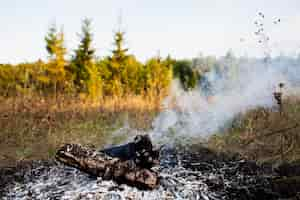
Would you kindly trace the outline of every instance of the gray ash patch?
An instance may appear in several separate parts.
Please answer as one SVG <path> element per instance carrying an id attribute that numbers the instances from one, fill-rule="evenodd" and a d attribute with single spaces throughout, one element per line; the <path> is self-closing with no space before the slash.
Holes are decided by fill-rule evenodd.
<path id="1" fill-rule="evenodd" d="M 168 147 L 163 147 L 160 153 L 160 166 L 153 169 L 159 172 L 160 176 L 160 183 L 159 187 L 153 190 L 141 190 L 123 184 L 119 185 L 112 181 L 105 181 L 100 178 L 92 177 L 81 171 L 53 162 L 36 162 L 6 171 L 4 169 L 0 172 L 1 184 L 0 182 L 2 199 L 6 200 L 15 199 L 19 200 L 36 199 L 85 199 L 126 200 L 147 199 L 151 200 L 164 199 L 220 200 L 249 199 L 278 199 L 278 196 L 271 191 L 270 181 L 273 174 L 267 174 L 258 166 L 253 162 L 245 161 L 235 157 L 230 157 L 212 152 L 205 148 L 201 148 L 193 151 L 185 150 L 178 150 Z"/>

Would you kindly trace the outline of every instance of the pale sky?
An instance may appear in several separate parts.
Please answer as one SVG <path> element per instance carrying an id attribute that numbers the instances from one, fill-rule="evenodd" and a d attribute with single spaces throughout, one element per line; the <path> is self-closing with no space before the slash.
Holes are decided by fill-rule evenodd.
<path id="1" fill-rule="evenodd" d="M 232 49 L 237 55 L 261 56 L 262 52 L 253 35 L 256 30 L 254 23 L 259 11 L 264 13 L 271 42 L 272 49 L 275 53 L 282 52 L 289 55 L 294 55 L 300 52 L 300 0 L 165 0 L 54 0 L 0 0 L 0 36 L 1 40 L 0 49 L 0 63 L 12 63 L 30 61 L 47 58 L 45 47 L 44 37 L 50 24 L 54 22 L 58 25 L 63 25 L 65 33 L 66 43 L 70 55 L 79 42 L 77 33 L 80 32 L 81 20 L 85 17 L 91 18 L 94 37 L 94 45 L 97 50 L 97 56 L 104 56 L 109 55 L 112 48 L 113 32 L 117 27 L 118 17 L 121 9 L 123 18 L 123 25 L 126 32 L 126 44 L 131 53 L 135 54 L 139 59 L 144 60 L 160 53 L 163 56 L 170 55 L 177 58 L 194 57 L 201 52 L 205 55 L 213 55 L 220 56 L 225 54 L 228 49 Z M 275 26 L 272 21 L 278 18 L 282 19 L 280 25 Z"/>

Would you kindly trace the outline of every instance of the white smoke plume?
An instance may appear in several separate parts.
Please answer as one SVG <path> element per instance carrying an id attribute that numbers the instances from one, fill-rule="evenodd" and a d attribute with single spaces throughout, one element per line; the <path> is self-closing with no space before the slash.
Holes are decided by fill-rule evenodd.
<path id="1" fill-rule="evenodd" d="M 300 82 L 300 69 L 299 62 L 293 62 L 283 61 L 279 59 L 274 60 L 268 64 L 254 59 L 240 62 L 236 67 L 234 75 L 222 76 L 213 70 L 205 74 L 206 79 L 211 85 L 210 89 L 212 94 L 206 95 L 204 90 L 199 88 L 186 92 L 181 89 L 178 82 L 174 81 L 171 91 L 171 95 L 165 99 L 164 104 L 165 109 L 160 113 L 153 123 L 153 129 L 150 134 L 154 142 L 159 143 L 169 143 L 178 142 L 183 143 L 200 139 L 205 139 L 215 133 L 221 132 L 232 121 L 235 116 L 248 110 L 258 107 L 272 107 L 276 105 L 273 95 L 279 83 L 284 83 L 284 95 L 288 95 L 296 89 Z"/>
<path id="2" fill-rule="evenodd" d="M 153 142 L 158 145 L 165 144 L 184 144 L 204 141 L 214 134 L 220 134 L 232 124 L 232 120 L 249 110 L 259 107 L 276 108 L 276 102 L 272 94 L 279 89 L 279 83 L 284 83 L 283 96 L 300 96 L 300 59 L 285 57 L 280 57 L 271 60 L 267 63 L 262 59 L 241 59 L 233 66 L 227 65 L 225 61 L 219 61 L 219 65 L 223 66 L 221 73 L 214 69 L 205 74 L 205 82 L 201 82 L 196 89 L 189 91 L 183 91 L 178 80 L 173 81 L 170 94 L 163 102 L 163 110 L 154 120 L 152 124 L 152 129 L 146 132 L 142 132 L 131 128 L 127 122 L 123 128 L 118 130 L 111 135 L 113 143 L 108 142 L 108 145 L 132 141 L 133 137 L 138 134 L 149 134 Z"/>

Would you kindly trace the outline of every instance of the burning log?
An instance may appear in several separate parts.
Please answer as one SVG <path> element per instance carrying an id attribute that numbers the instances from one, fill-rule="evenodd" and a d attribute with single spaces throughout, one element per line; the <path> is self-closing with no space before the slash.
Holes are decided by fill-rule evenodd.
<path id="1" fill-rule="evenodd" d="M 55 157 L 58 161 L 69 166 L 74 167 L 93 176 L 101 177 L 106 180 L 114 180 L 119 183 L 124 183 L 135 186 L 139 188 L 150 189 L 154 189 L 158 184 L 158 174 L 150 169 L 152 166 L 158 163 L 158 151 L 154 151 L 152 148 L 152 144 L 150 140 L 147 136 L 137 136 L 133 142 L 125 145 L 99 151 L 76 144 L 66 144 L 59 149 Z"/>
<path id="2" fill-rule="evenodd" d="M 128 160 L 132 160 L 136 163 L 135 164 L 141 167 L 150 169 L 153 166 L 159 163 L 158 159 L 159 155 L 159 151 L 157 150 L 153 150 L 153 146 L 151 141 L 148 135 L 139 135 L 134 138 L 134 141 L 127 144 L 115 147 L 108 148 L 100 151 L 112 157 L 116 157 L 122 160 L 123 161 Z"/>

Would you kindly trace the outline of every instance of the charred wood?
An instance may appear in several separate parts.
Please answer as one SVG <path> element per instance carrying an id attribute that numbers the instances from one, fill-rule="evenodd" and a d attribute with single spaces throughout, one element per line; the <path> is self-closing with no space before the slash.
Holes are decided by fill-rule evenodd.
<path id="1" fill-rule="evenodd" d="M 133 160 L 123 160 L 119 158 L 110 156 L 103 152 L 100 152 L 90 148 L 84 147 L 78 144 L 66 144 L 57 151 L 55 158 L 60 162 L 69 166 L 74 167 L 89 174 L 93 176 L 101 177 L 106 180 L 114 180 L 119 183 L 124 183 L 138 187 L 138 188 L 151 189 L 155 188 L 158 184 L 158 174 L 150 169 L 144 168 L 140 166 Z"/>

